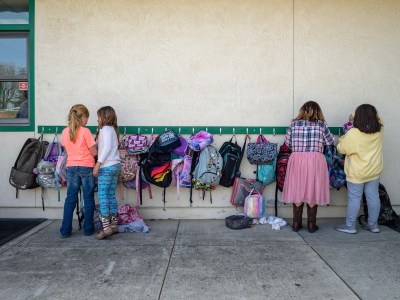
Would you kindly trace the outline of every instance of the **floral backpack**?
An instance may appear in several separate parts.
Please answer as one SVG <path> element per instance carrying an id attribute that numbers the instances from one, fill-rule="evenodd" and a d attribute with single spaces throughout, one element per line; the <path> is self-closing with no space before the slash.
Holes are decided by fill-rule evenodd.
<path id="1" fill-rule="evenodd" d="M 127 182 L 135 179 L 137 175 L 139 167 L 139 164 L 137 156 L 133 154 L 129 154 L 127 150 L 119 150 L 119 152 L 121 160 L 121 171 L 119 177 L 119 181 L 122 182 Z"/>

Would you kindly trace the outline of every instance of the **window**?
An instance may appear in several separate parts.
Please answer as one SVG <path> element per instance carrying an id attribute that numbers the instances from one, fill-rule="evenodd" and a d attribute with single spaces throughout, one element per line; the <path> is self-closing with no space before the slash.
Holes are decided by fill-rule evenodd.
<path id="1" fill-rule="evenodd" d="M 29 24 L 29 0 L 0 0 L 0 24 Z"/>
<path id="2" fill-rule="evenodd" d="M 34 0 L 0 0 L 0 131 L 34 131 L 34 93 L 33 88 L 34 84 L 33 51 L 33 36 L 34 32 L 33 16 Z"/>

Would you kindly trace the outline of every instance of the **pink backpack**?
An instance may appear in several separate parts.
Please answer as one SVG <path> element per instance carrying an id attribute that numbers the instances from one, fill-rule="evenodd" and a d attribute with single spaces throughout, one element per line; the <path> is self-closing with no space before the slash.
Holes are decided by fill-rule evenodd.
<path id="1" fill-rule="evenodd" d="M 149 143 L 148 142 L 147 137 L 140 134 L 133 134 L 128 136 L 127 136 L 125 140 L 125 147 L 127 151 L 131 154 L 140 154 L 148 152 L 149 147 Z"/>
<path id="2" fill-rule="evenodd" d="M 173 159 L 171 162 L 172 180 L 172 184 L 176 186 L 177 186 L 177 198 L 179 201 L 180 197 L 180 185 L 181 187 L 180 179 L 180 175 L 183 169 L 183 159 L 181 158 L 177 158 L 179 159 Z"/>
<path id="3" fill-rule="evenodd" d="M 64 151 L 58 157 L 57 163 L 56 166 L 56 174 L 58 177 L 59 182 L 61 186 L 67 186 L 67 169 L 66 167 L 67 157 Z"/>

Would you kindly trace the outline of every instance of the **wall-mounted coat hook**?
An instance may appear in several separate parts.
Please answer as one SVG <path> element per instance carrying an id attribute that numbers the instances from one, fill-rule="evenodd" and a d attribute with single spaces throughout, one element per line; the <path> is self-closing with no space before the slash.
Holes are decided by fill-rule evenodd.
<path id="1" fill-rule="evenodd" d="M 262 135 L 262 128 L 260 126 L 260 135 Z"/>
<path id="2" fill-rule="evenodd" d="M 220 132 L 220 136 L 222 136 L 222 128 L 220 126 L 219 130 Z"/>
<path id="3" fill-rule="evenodd" d="M 193 126 L 192 129 L 192 134 L 194 135 L 195 130 Z"/>
<path id="4" fill-rule="evenodd" d="M 138 127 L 138 135 L 140 135 L 140 127 Z"/>
<path id="5" fill-rule="evenodd" d="M 127 130 L 125 126 L 124 128 L 124 135 L 126 135 L 126 130 Z"/>
<path id="6" fill-rule="evenodd" d="M 178 134 L 181 135 L 181 128 L 179 126 Z"/>
<path id="7" fill-rule="evenodd" d="M 273 128 L 273 136 L 275 136 L 276 135 L 275 128 Z"/>

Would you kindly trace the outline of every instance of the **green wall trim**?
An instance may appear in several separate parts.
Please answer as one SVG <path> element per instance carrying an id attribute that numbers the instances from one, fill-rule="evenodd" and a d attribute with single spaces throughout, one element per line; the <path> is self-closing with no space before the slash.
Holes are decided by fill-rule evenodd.
<path id="1" fill-rule="evenodd" d="M 30 24 L 0 24 L 0 31 L 29 31 L 30 29 Z"/>
<path id="2" fill-rule="evenodd" d="M 125 133 L 128 134 L 139 133 L 148 135 L 153 133 L 158 134 L 163 132 L 167 129 L 171 129 L 178 133 L 185 134 L 190 134 L 195 133 L 201 130 L 205 130 L 213 134 L 222 134 L 226 135 L 241 134 L 246 134 L 257 135 L 261 133 L 271 135 L 282 135 L 286 133 L 287 127 L 279 126 L 263 126 L 259 127 L 251 126 L 212 126 L 208 127 L 202 126 L 119 126 L 119 130 L 121 134 Z M 67 126 L 55 125 L 49 126 L 45 125 L 37 125 L 37 132 L 39 133 L 50 134 L 59 133 Z M 331 132 L 336 135 L 341 135 L 343 131 L 342 127 L 329 127 Z M 93 134 L 97 131 L 97 126 L 87 126 Z"/>

